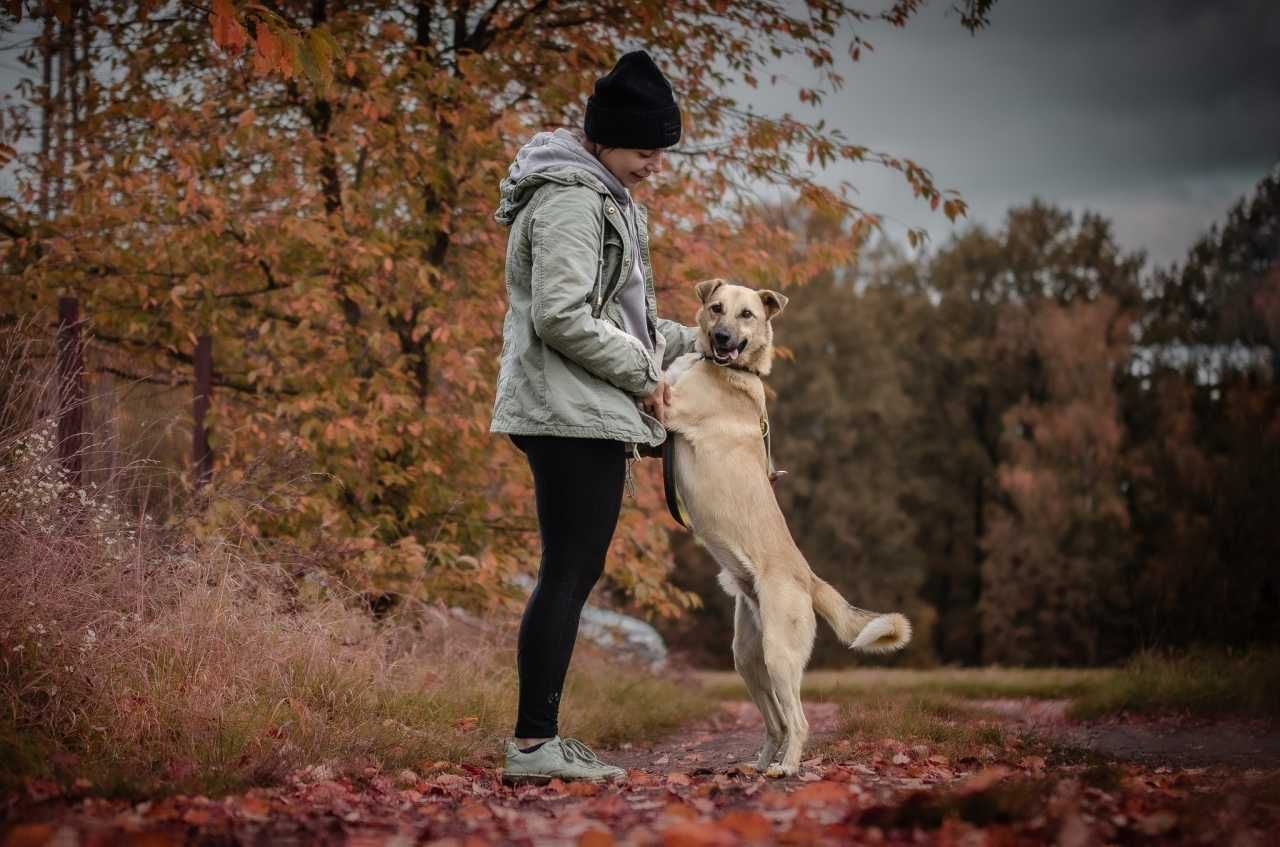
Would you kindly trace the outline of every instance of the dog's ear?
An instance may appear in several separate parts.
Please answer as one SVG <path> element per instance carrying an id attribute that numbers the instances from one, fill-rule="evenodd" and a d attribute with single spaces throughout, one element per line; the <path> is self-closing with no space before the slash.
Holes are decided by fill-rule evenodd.
<path id="1" fill-rule="evenodd" d="M 695 290 L 700 302 L 705 303 L 707 300 L 717 289 L 725 284 L 725 280 L 717 278 L 701 281 L 695 286 Z"/>
<path id="2" fill-rule="evenodd" d="M 789 299 L 788 297 L 780 293 L 769 290 L 760 290 L 758 293 L 765 307 L 767 315 L 766 319 L 772 319 L 784 309 Z"/>

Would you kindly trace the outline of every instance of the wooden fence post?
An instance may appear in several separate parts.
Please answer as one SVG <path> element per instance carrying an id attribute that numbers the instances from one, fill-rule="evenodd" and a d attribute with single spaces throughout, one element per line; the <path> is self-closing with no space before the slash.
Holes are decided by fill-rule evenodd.
<path id="1" fill-rule="evenodd" d="M 86 392 L 83 375 L 83 356 L 77 298 L 73 296 L 61 296 L 58 302 L 59 321 L 57 338 L 58 352 L 58 456 L 71 484 L 79 488 L 82 482 L 83 460 L 82 454 L 85 441 L 83 426 Z"/>
<path id="2" fill-rule="evenodd" d="M 209 334 L 198 336 L 195 358 L 193 449 L 192 459 L 193 465 L 194 486 L 197 490 L 209 482 L 212 475 L 213 458 L 204 421 L 210 405 L 211 392 L 212 358 L 211 354 L 212 340 Z"/>

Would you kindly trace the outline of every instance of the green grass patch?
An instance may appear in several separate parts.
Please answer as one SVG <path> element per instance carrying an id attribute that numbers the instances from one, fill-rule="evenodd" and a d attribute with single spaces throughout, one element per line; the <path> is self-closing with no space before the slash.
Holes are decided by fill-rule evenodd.
<path id="1" fill-rule="evenodd" d="M 1186 713 L 1204 717 L 1231 716 L 1280 718 L 1280 649 L 1265 648 L 1233 653 L 1222 651 L 1198 650 L 1179 655 L 1153 652 L 1139 654 L 1122 668 L 1076 695 L 1070 711 L 1072 718 L 1086 720 L 1123 713 Z"/>
<path id="2" fill-rule="evenodd" d="M 804 697 L 832 701 L 861 699 L 869 694 L 906 692 L 964 699 L 1022 698 L 1055 699 L 1073 699 L 1106 682 L 1116 671 L 1108 669 L 1010 669 L 994 667 L 990 668 L 924 670 L 908 669 L 876 669 L 820 670 L 806 672 L 803 683 Z M 746 690 L 739 676 L 731 672 L 707 672 L 699 675 L 708 689 L 722 698 L 746 698 Z"/>
<path id="3" fill-rule="evenodd" d="M 911 669 L 816 670 L 806 673 L 802 690 L 807 699 L 860 703 L 875 695 L 910 694 L 946 701 L 1031 698 L 1073 701 L 1068 714 L 1076 720 L 1090 720 L 1126 713 L 1149 714 L 1190 714 L 1205 717 L 1229 716 L 1271 718 L 1280 717 L 1280 648 L 1263 648 L 1240 652 L 1197 650 L 1180 654 L 1149 652 L 1138 655 L 1121 667 L 1098 669 L 1025 669 L 991 668 L 919 670 Z M 699 675 L 710 692 L 723 699 L 746 699 L 746 689 L 735 672 L 707 672 Z"/>
<path id="4" fill-rule="evenodd" d="M 984 747 L 997 748 L 1003 745 L 1008 730 L 995 719 L 966 706 L 963 702 L 929 693 L 888 692 L 868 695 L 843 703 L 843 736 L 851 741 L 875 743 L 887 739 L 911 745 L 925 744 L 930 750 L 954 759 L 979 755 Z"/>

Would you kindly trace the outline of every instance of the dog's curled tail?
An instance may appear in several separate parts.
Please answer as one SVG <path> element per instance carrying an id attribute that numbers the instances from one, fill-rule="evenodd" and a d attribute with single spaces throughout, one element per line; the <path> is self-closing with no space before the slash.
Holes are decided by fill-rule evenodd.
<path id="1" fill-rule="evenodd" d="M 815 576 L 813 582 L 812 597 L 815 610 L 830 624 L 841 641 L 852 648 L 877 653 L 894 651 L 903 648 L 909 643 L 912 632 L 908 619 L 900 613 L 882 614 L 865 610 L 852 606 L 830 584 Z"/>

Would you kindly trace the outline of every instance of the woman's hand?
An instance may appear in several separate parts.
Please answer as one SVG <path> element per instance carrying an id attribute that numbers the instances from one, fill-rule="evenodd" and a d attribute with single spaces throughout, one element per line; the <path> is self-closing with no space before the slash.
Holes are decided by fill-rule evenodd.
<path id="1" fill-rule="evenodd" d="M 666 410 L 671 401 L 671 386 L 665 379 L 661 379 L 653 392 L 641 400 L 641 404 L 645 411 L 657 419 L 665 426 L 666 422 Z"/>

